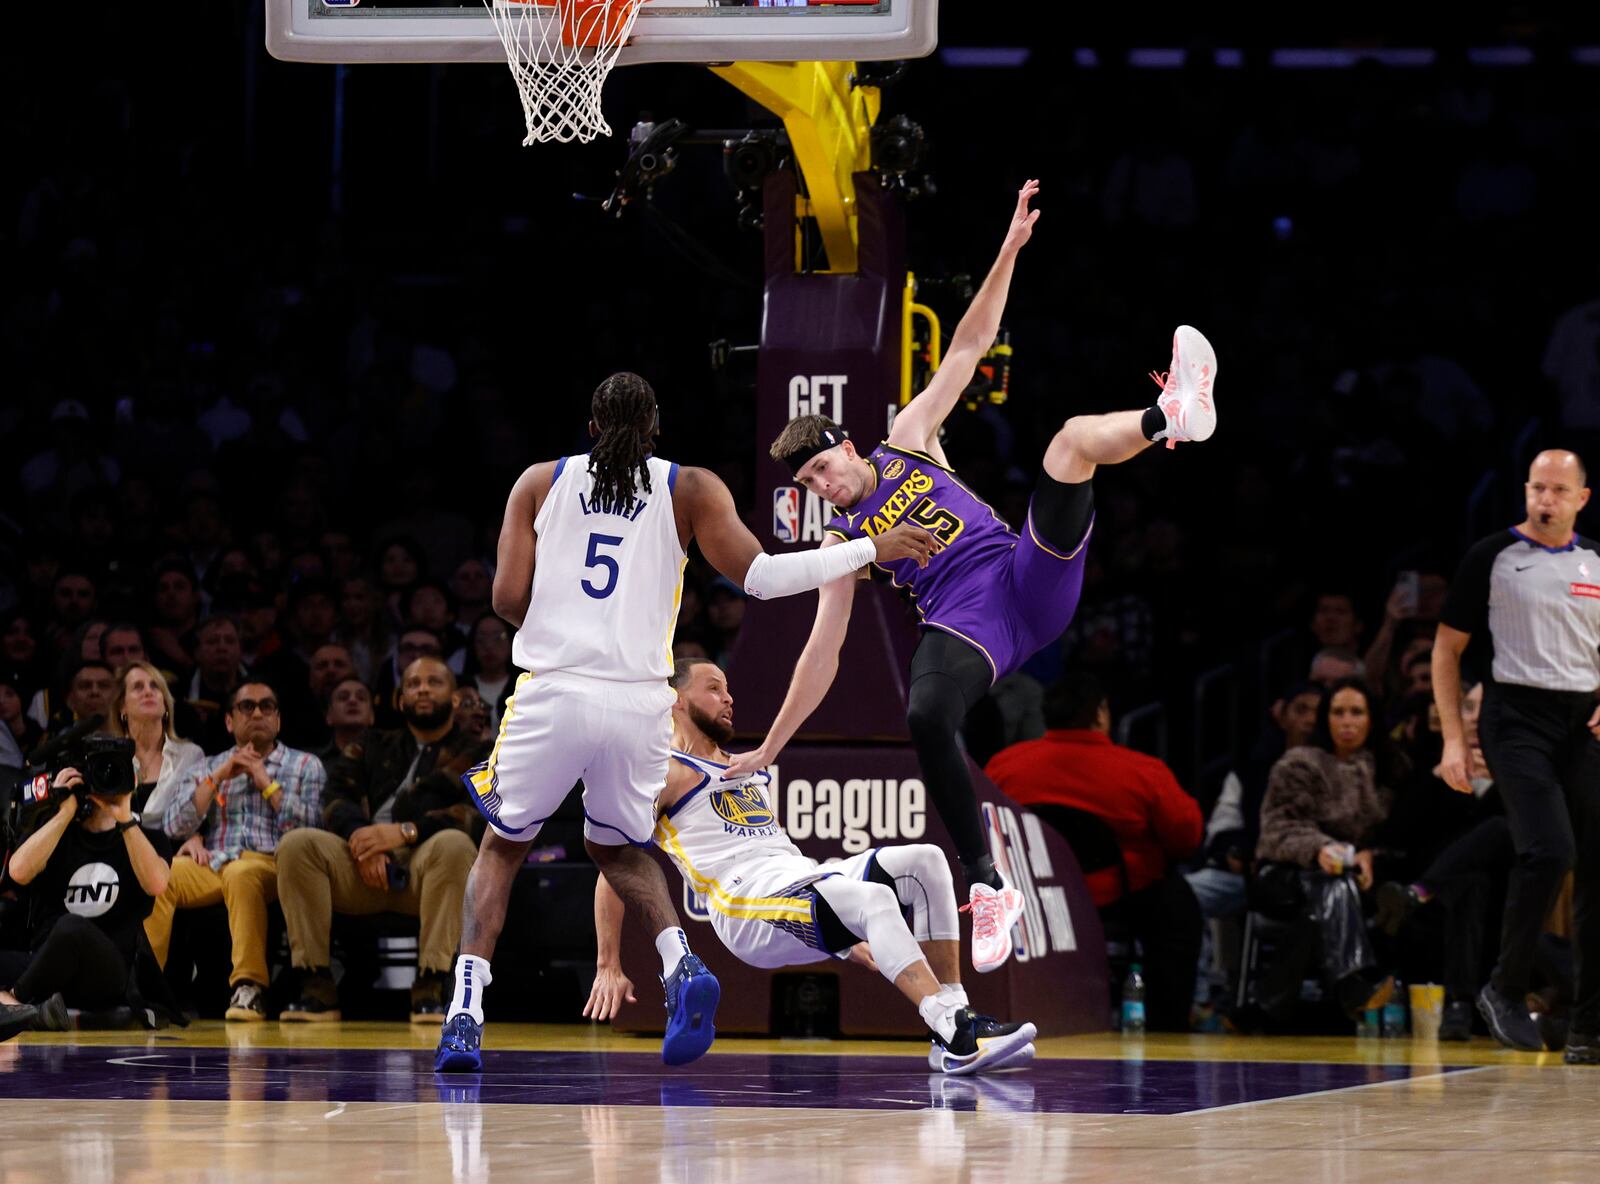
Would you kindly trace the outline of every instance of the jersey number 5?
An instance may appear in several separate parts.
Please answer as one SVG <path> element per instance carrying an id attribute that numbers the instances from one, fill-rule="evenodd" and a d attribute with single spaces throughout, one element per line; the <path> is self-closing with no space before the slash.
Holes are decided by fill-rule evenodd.
<path id="1" fill-rule="evenodd" d="M 905 516 L 907 521 L 926 529 L 933 535 L 941 550 L 952 542 L 964 530 L 964 521 L 947 509 L 940 507 L 925 495 L 911 506 Z"/>
<path id="2" fill-rule="evenodd" d="M 620 546 L 624 540 L 620 537 L 594 533 L 589 536 L 589 543 L 585 566 L 589 568 L 600 568 L 604 573 L 604 582 L 598 586 L 587 578 L 580 581 L 583 589 L 591 598 L 606 599 L 615 589 L 619 575 L 619 566 L 616 558 L 610 555 L 601 554 L 599 549 L 603 546 Z"/>

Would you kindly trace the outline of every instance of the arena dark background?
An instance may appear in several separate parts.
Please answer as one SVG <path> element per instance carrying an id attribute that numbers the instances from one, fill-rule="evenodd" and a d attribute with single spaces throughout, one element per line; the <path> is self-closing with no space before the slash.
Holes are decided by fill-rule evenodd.
<path id="1" fill-rule="evenodd" d="M 1600 67 L 1573 63 L 1572 47 L 1600 44 L 1600 30 L 1523 5 L 1446 29 L 1362 7 L 1313 25 L 1292 16 L 1053 12 L 1048 37 L 1029 6 L 997 11 L 945 0 L 941 45 L 1030 45 L 1019 69 L 954 69 L 937 57 L 915 63 L 884 104 L 925 128 L 935 190 L 909 205 L 910 263 L 919 276 L 981 275 L 999 242 L 1017 184 L 1041 176 L 1044 217 L 1020 265 L 1007 319 L 1016 349 L 1011 401 L 998 413 L 953 417 L 948 451 L 975 486 L 1015 514 L 1051 430 L 1070 413 L 1148 404 L 1175 324 L 1199 325 L 1219 349 L 1221 428 L 1213 443 L 1148 456 L 1096 479 L 1101 511 L 1085 611 L 1135 623 L 1109 656 L 1120 711 L 1159 698 L 1183 721 L 1196 673 L 1233 663 L 1246 738 L 1273 679 L 1255 644 L 1305 627 L 1316 590 L 1349 588 L 1373 627 L 1398 569 L 1451 571 L 1466 539 L 1519 517 L 1521 469 L 1538 445 L 1573 442 L 1541 362 L 1557 317 L 1600 293 L 1591 164 L 1600 133 Z M 45 551 L 65 564 L 133 571 L 119 615 L 140 616 L 154 566 L 180 540 L 187 493 L 219 488 L 237 543 L 274 531 L 287 551 L 329 527 L 351 531 L 366 554 L 378 526 L 427 505 L 463 515 L 490 556 L 506 491 L 525 463 L 581 448 L 589 391 L 611 370 L 637 369 L 660 393 L 664 454 L 718 469 L 748 508 L 754 448 L 749 361 L 713 370 L 710 342 L 756 343 L 760 305 L 759 237 L 740 228 L 716 150 L 691 148 L 654 196 L 658 214 L 601 212 L 641 112 L 723 129 L 774 122 L 707 71 L 643 66 L 614 74 L 605 107 L 620 136 L 588 145 L 520 148 L 521 118 L 507 72 L 490 66 L 360 66 L 345 71 L 340 164 L 335 171 L 335 68 L 275 62 L 263 51 L 258 4 L 33 15 L 5 50 L 0 236 L 7 393 L 0 414 L 0 604 L 37 605 Z M 63 399 L 84 404 L 94 447 L 118 462 L 119 485 L 97 493 L 80 473 L 45 490 L 23 490 L 21 466 L 56 440 L 52 411 Z M 1267 49 L 1288 46 L 1434 46 L 1440 57 L 1427 68 L 1267 69 Z M 1128 70 L 1123 53 L 1134 45 L 1244 48 L 1244 69 Z M 223 394 L 255 417 L 250 433 L 214 452 L 188 425 Z M 113 540 L 87 543 L 73 506 L 107 494 L 118 523 Z M 1468 66 L 1461 51 L 1481 45 L 1532 47 L 1532 67 Z M 714 272 L 691 264 L 664 222 L 720 260 Z M 1097 49 L 1099 69 L 1076 65 L 1078 46 Z M 279 429 L 284 408 L 297 412 L 303 434 Z"/>

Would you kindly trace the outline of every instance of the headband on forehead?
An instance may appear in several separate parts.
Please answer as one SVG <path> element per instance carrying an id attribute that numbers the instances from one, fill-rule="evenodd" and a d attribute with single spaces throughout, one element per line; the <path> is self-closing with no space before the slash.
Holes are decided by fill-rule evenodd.
<path id="1" fill-rule="evenodd" d="M 822 428 L 820 442 L 815 445 L 804 445 L 789 454 L 783 458 L 793 474 L 797 474 L 802 467 L 818 454 L 842 443 L 847 439 L 847 435 L 842 428 L 835 426 Z"/>

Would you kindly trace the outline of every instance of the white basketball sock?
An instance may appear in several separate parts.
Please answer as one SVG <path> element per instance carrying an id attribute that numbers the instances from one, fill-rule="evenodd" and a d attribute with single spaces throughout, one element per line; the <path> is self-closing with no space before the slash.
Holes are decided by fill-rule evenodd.
<path id="1" fill-rule="evenodd" d="M 952 1039 L 955 1033 L 955 1014 L 964 1004 L 958 1001 L 947 992 L 942 991 L 938 994 L 925 996 L 918 1005 L 919 1013 L 929 1027 L 947 1042 Z"/>
<path id="2" fill-rule="evenodd" d="M 682 957 L 690 952 L 686 936 L 682 928 L 675 927 L 662 930 L 654 941 L 663 963 L 662 979 L 668 979 L 675 972 Z"/>
<path id="3" fill-rule="evenodd" d="M 475 956 L 462 954 L 458 957 L 455 968 L 455 985 L 453 997 L 446 1019 L 465 1012 L 480 1026 L 484 1021 L 482 1006 L 483 993 L 492 980 L 489 960 Z"/>
<path id="4" fill-rule="evenodd" d="M 958 1006 L 970 1006 L 967 994 L 962 983 L 946 983 L 941 985 L 940 994 L 952 997 L 958 1001 Z"/>

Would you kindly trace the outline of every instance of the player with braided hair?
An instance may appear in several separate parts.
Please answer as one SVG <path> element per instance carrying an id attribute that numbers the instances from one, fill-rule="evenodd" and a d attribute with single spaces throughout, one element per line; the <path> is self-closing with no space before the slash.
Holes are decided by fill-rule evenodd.
<path id="1" fill-rule="evenodd" d="M 656 933 L 669 1016 L 662 1057 L 671 1065 L 694 1060 L 710 1046 L 720 986 L 689 949 L 661 869 L 643 851 L 655 827 L 654 800 L 666 777 L 672 729 L 671 648 L 689 542 L 696 539 L 710 565 L 757 597 L 790 595 L 820 587 L 875 562 L 927 563 L 935 540 L 915 525 L 819 552 L 769 556 L 742 522 L 725 485 L 710 471 L 678 465 L 652 454 L 659 421 L 654 391 L 638 374 L 618 373 L 605 380 L 592 396 L 590 432 L 597 440 L 588 458 L 561 458 L 528 467 L 510 492 L 501 533 L 492 594 L 494 612 L 518 628 L 512 651 L 521 675 L 488 760 L 463 775 L 472 800 L 489 824 L 468 882 L 454 994 L 434 1062 L 440 1071 L 472 1071 L 481 1067 L 482 997 L 491 980 L 489 960 L 504 922 L 511 884 L 542 824 L 582 779 L 586 848 L 618 894 Z"/>

